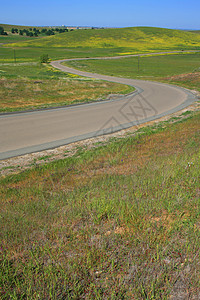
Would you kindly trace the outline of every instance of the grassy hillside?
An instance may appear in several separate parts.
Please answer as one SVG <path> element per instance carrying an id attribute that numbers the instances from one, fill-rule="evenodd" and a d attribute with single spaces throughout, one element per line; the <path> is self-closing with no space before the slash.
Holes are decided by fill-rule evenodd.
<path id="1" fill-rule="evenodd" d="M 93 30 L 74 31 L 44 38 L 42 40 L 38 40 L 16 43 L 11 46 L 16 47 L 81 47 L 104 48 L 124 48 L 129 49 L 130 53 L 159 50 L 192 49 L 200 49 L 200 36 L 193 33 L 176 30 L 146 27 L 136 27 L 132 28 L 106 29 Z"/>
<path id="2" fill-rule="evenodd" d="M 192 31 L 188 31 L 190 32 L 198 34 L 200 34 L 200 30 L 190 30 Z"/>
<path id="3" fill-rule="evenodd" d="M 199 244 L 200 240 L 199 205 L 199 165 L 200 161 L 199 150 L 199 129 L 200 113 L 174 124 L 163 123 L 141 129 L 136 135 L 112 141 L 106 146 L 102 146 L 86 151 L 80 148 L 74 157 L 37 167 L 17 175 L 13 175 L 0 180 L 1 205 L 0 210 L 0 230 L 1 234 L 0 255 L 0 299 L 140 299 L 199 299 Z"/>

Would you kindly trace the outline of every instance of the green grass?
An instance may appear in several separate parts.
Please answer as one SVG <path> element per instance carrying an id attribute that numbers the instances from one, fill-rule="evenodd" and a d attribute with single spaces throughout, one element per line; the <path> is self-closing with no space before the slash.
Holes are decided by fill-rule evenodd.
<path id="1" fill-rule="evenodd" d="M 184 298 L 199 299 L 199 210 L 199 145 L 199 129 L 200 113 L 192 114 L 185 120 L 171 125 L 164 123 L 141 129 L 136 136 L 113 140 L 106 146 L 100 146 L 92 150 L 80 149 L 75 156 L 26 171 L 18 175 L 9 176 L 0 180 L 1 210 L 0 214 L 1 250 L 1 266 L 0 271 L 1 299 L 112 299 L 167 299 L 171 296 L 175 299 Z"/>
<path id="2" fill-rule="evenodd" d="M 95 49 L 88 47 L 82 48 L 62 47 L 58 48 L 52 47 L 45 48 L 45 47 L 32 48 L 34 47 L 26 48 L 15 48 L 16 58 L 17 62 L 40 62 L 40 56 L 44 54 L 48 54 L 51 60 L 55 60 L 68 58 L 87 57 L 113 56 L 119 52 L 127 51 L 123 48 L 114 48 L 116 49 L 104 48 Z M 11 45 L 7 44 L 6 47 L 0 47 L 0 63 L 14 62 L 14 49 Z"/>
<path id="3" fill-rule="evenodd" d="M 30 37 L 17 35 L 11 34 L 7 36 L 1 36 L 0 34 L 0 44 L 3 43 L 3 44 L 12 43 L 24 41 L 28 41 L 26 40 L 31 38 Z"/>
<path id="4" fill-rule="evenodd" d="M 190 30 L 189 32 L 195 33 L 196 34 L 200 34 L 200 30 Z"/>
<path id="5" fill-rule="evenodd" d="M 194 49 L 200 49 L 200 36 L 193 33 L 170 29 L 147 27 L 132 27 L 128 28 L 108 29 L 76 31 L 65 33 L 55 36 L 48 37 L 41 40 L 37 40 L 19 43 L 11 45 L 14 47 L 80 47 L 105 48 L 125 48 L 133 53 L 154 51 L 161 50 L 171 50 Z"/>
<path id="6" fill-rule="evenodd" d="M 81 70 L 116 76 L 156 81 L 179 85 L 187 88 L 194 89 L 200 91 L 200 53 L 193 54 L 161 55 L 146 56 L 140 57 L 139 62 L 139 71 L 138 68 L 138 57 L 116 59 L 118 60 L 96 60 L 76 61 L 66 62 L 62 64 L 68 65 Z"/>
<path id="7" fill-rule="evenodd" d="M 64 64 L 88 71 L 109 75 L 124 77 L 133 78 L 145 78 L 149 77 L 149 79 L 157 77 L 171 76 L 189 72 L 200 71 L 200 53 L 196 53 L 194 54 L 189 54 L 167 55 L 160 55 L 146 56 L 140 57 L 139 62 L 139 72 L 138 69 L 138 57 L 125 58 L 113 60 L 95 60 L 74 61 L 62 63 Z"/>

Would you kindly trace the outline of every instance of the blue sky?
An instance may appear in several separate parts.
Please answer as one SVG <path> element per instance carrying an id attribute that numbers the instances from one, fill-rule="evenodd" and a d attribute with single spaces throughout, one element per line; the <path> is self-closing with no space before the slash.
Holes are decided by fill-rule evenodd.
<path id="1" fill-rule="evenodd" d="M 26 0 L 20 0 L 16 1 L 10 0 L 9 3 L 3 1 L 1 5 L 0 18 L 0 23 L 23 25 L 68 25 L 117 27 L 140 26 L 150 26 L 183 29 L 200 29 L 200 18 L 199 14 L 200 10 L 200 0 L 168 0 L 164 1 L 160 0 L 137 0 L 139 1 L 131 0 L 101 0 L 97 1 L 85 0 L 59 0 L 55 1 L 49 0 L 36 0 L 32 1 Z"/>

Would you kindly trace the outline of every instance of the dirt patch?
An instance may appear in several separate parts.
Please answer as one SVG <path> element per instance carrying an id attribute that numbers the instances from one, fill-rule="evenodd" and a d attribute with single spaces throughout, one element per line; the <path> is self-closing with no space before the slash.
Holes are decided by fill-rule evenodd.
<path id="1" fill-rule="evenodd" d="M 195 73 L 190 73 L 177 75 L 165 78 L 166 79 L 176 80 L 181 81 L 188 81 L 188 80 L 192 81 L 196 80 L 194 81 L 200 81 L 200 73 L 198 72 L 193 72 Z"/>

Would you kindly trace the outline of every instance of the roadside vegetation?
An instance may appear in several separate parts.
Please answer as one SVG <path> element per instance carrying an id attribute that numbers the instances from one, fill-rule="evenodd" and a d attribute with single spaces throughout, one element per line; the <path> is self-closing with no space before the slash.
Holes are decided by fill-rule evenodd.
<path id="1" fill-rule="evenodd" d="M 180 121 L 176 119 L 174 125 L 166 122 L 140 129 L 135 135 L 112 140 L 106 145 L 99 144 L 92 150 L 79 149 L 75 156 L 34 168 L 17 175 L 8 176 L 0 180 L 1 209 L 0 216 L 1 247 L 0 286 L 1 299 L 15 298 L 50 299 L 166 299 L 198 299 L 200 295 L 199 286 L 199 232 L 200 228 L 199 219 L 199 162 L 199 149 L 200 145 L 199 134 L 200 113 L 187 113 L 187 119 Z"/>
<path id="2" fill-rule="evenodd" d="M 6 64 L 0 64 L 0 112 L 16 111 L 19 110 L 41 108 L 90 102 L 105 99 L 114 94 L 126 94 L 134 91 L 134 88 L 129 86 L 81 77 L 71 74 L 67 74 L 55 69 L 51 66 L 37 63 L 21 63 L 12 64 L 8 63 Z"/>

